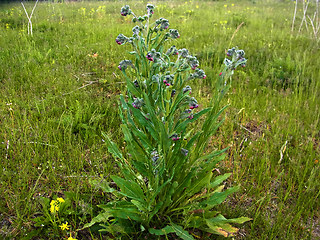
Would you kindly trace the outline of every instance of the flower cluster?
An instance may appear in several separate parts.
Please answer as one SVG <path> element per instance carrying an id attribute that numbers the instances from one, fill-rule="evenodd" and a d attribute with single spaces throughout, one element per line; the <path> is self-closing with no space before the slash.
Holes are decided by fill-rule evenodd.
<path id="1" fill-rule="evenodd" d="M 158 32 L 157 31 L 159 28 L 160 30 L 161 31 L 168 29 L 169 25 L 170 25 L 168 20 L 164 18 L 161 18 L 155 21 L 156 25 L 156 28 L 155 26 L 154 31 Z M 161 27 L 158 28 L 158 26 L 159 26 Z"/>
<path id="2" fill-rule="evenodd" d="M 123 70 L 127 69 L 128 66 L 134 67 L 134 66 L 130 60 L 124 60 L 120 62 L 118 68 L 119 70 Z"/>
<path id="3" fill-rule="evenodd" d="M 124 16 L 130 15 L 132 12 L 129 6 L 130 5 L 125 5 L 125 6 L 121 8 L 121 15 Z"/>
<path id="4" fill-rule="evenodd" d="M 50 203 L 50 211 L 51 213 L 55 213 L 59 211 L 60 207 L 60 204 L 66 201 L 62 198 L 57 198 L 56 200 L 52 200 Z"/>
<path id="5" fill-rule="evenodd" d="M 173 74 L 170 74 L 170 72 L 167 72 L 167 76 L 166 74 L 164 77 L 163 83 L 167 86 L 171 86 L 173 84 L 174 76 Z"/>
<path id="6" fill-rule="evenodd" d="M 206 77 L 205 72 L 201 69 L 195 69 L 195 72 L 192 74 L 190 74 L 189 79 L 189 80 L 197 78 L 200 79 L 205 79 Z"/>
<path id="7" fill-rule="evenodd" d="M 143 99 L 136 98 L 132 104 L 133 107 L 137 109 L 140 109 L 144 104 L 144 103 Z"/>
<path id="8" fill-rule="evenodd" d="M 152 61 L 156 63 L 160 61 L 161 59 L 161 53 L 156 51 L 157 50 L 153 49 L 151 51 L 147 53 L 146 58 L 150 61 Z"/>
<path id="9" fill-rule="evenodd" d="M 116 43 L 120 45 L 121 45 L 125 44 L 128 40 L 128 38 L 122 34 L 119 34 L 116 39 Z"/>
<path id="10" fill-rule="evenodd" d="M 243 50 L 239 50 L 237 47 L 233 47 L 233 48 L 227 50 L 226 56 L 231 57 L 231 60 L 227 58 L 225 58 L 224 63 L 229 69 L 234 70 L 235 70 L 237 66 L 241 65 L 243 67 L 247 66 L 245 65 L 247 61 L 244 57 L 245 53 Z"/>
<path id="11" fill-rule="evenodd" d="M 170 138 L 174 141 L 176 141 L 180 139 L 180 136 L 179 138 L 178 134 L 175 133 L 171 135 Z"/>
<path id="12" fill-rule="evenodd" d="M 70 224 L 69 226 L 67 221 L 66 223 L 62 223 L 59 227 L 62 229 L 60 230 L 69 230 Z"/>
<path id="13" fill-rule="evenodd" d="M 174 45 L 172 46 L 167 50 L 166 54 L 167 56 L 174 55 L 178 55 L 179 53 L 176 47 Z"/>
<path id="14" fill-rule="evenodd" d="M 147 14 L 148 12 L 149 17 L 154 14 L 154 7 L 155 9 L 154 5 L 150 4 L 147 4 L 146 8 L 147 10 Z"/>

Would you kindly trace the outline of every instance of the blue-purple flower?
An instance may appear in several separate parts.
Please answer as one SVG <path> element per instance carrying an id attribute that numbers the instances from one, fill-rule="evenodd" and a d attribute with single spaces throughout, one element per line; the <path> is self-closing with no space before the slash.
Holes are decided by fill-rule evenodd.
<path id="1" fill-rule="evenodd" d="M 185 156 L 187 156 L 189 151 L 183 148 L 181 149 L 181 153 Z"/>
<path id="2" fill-rule="evenodd" d="M 187 56 L 187 61 L 190 65 L 192 69 L 193 70 L 194 70 L 199 66 L 199 62 L 196 57 L 195 57 L 191 55 Z"/>
<path id="3" fill-rule="evenodd" d="M 171 135 L 170 138 L 174 141 L 176 141 L 180 139 L 180 136 L 179 138 L 178 134 L 175 133 Z"/>
<path id="4" fill-rule="evenodd" d="M 183 93 L 189 92 L 190 94 L 192 90 L 190 86 L 188 85 L 184 88 L 183 89 Z"/>
<path id="5" fill-rule="evenodd" d="M 181 37 L 180 36 L 178 30 L 174 29 L 170 29 L 169 32 L 169 36 L 174 39 Z"/>
<path id="6" fill-rule="evenodd" d="M 201 69 L 197 68 L 196 70 L 195 68 L 195 72 L 189 76 L 189 80 L 192 79 L 198 78 L 201 79 L 205 79 L 206 77 L 205 72 Z"/>
<path id="7" fill-rule="evenodd" d="M 189 108 L 192 109 L 198 108 L 199 105 L 198 104 L 197 100 L 193 97 L 189 99 Z"/>
<path id="8" fill-rule="evenodd" d="M 172 46 L 167 50 L 166 55 L 170 56 L 171 55 L 178 55 L 179 53 L 176 47 L 174 45 Z"/>
<path id="9" fill-rule="evenodd" d="M 168 74 L 164 76 L 164 78 L 163 83 L 167 86 L 168 86 L 172 85 L 173 79 L 174 81 L 174 75 L 172 74 Z"/>
<path id="10" fill-rule="evenodd" d="M 147 8 L 148 15 L 151 16 L 153 13 L 154 15 L 154 9 L 155 9 L 154 5 L 150 4 L 147 4 L 146 8 Z"/>
<path id="11" fill-rule="evenodd" d="M 189 53 L 189 51 L 187 49 L 183 48 L 184 49 L 179 49 L 178 51 L 180 56 L 186 58 L 188 57 Z"/>
<path id="12" fill-rule="evenodd" d="M 125 6 L 121 8 L 121 14 L 122 16 L 126 16 L 131 14 L 131 10 L 129 5 L 125 5 Z"/>
<path id="13" fill-rule="evenodd" d="M 135 98 L 134 102 L 132 104 L 133 107 L 139 109 L 144 105 L 144 103 L 143 99 Z"/>
<path id="14" fill-rule="evenodd" d="M 116 43 L 120 45 L 121 45 L 125 44 L 128 40 L 128 38 L 122 34 L 119 34 L 116 39 Z"/>
<path id="15" fill-rule="evenodd" d="M 134 67 L 131 61 L 129 60 L 124 60 L 120 62 L 118 68 L 120 69 L 118 70 L 123 70 L 127 69 L 128 66 Z"/>

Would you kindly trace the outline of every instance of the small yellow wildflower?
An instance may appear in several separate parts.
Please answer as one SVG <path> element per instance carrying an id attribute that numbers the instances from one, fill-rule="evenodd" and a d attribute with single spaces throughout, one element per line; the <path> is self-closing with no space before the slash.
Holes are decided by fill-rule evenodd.
<path id="1" fill-rule="evenodd" d="M 224 7 L 226 8 L 227 6 L 225 3 Z"/>
<path id="2" fill-rule="evenodd" d="M 66 201 L 62 198 L 57 198 L 57 201 L 61 203 L 65 202 Z"/>
<path id="3" fill-rule="evenodd" d="M 234 4 L 230 5 L 232 6 L 236 5 Z"/>
<path id="4" fill-rule="evenodd" d="M 61 229 L 62 230 L 69 230 L 69 226 L 67 221 L 66 223 L 64 223 L 59 226 Z"/>
<path id="5" fill-rule="evenodd" d="M 196 5 L 197 10 L 199 7 L 199 5 Z"/>
<path id="6" fill-rule="evenodd" d="M 66 240 L 78 240 L 76 239 L 71 236 L 71 232 L 70 235 L 70 237 Z"/>

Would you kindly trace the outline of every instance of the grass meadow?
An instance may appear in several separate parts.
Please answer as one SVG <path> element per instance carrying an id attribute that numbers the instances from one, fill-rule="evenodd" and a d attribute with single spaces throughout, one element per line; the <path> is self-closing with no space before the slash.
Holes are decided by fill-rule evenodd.
<path id="1" fill-rule="evenodd" d="M 0 205 L 0 239 L 67 239 L 68 235 L 52 236 L 35 227 L 33 219 L 43 213 L 39 197 L 68 197 L 72 200 L 75 211 L 68 220 L 72 228 L 72 234 L 78 239 L 109 239 L 105 236 L 86 230 L 78 231 L 97 214 L 97 204 L 108 201 L 108 196 L 91 186 L 90 180 L 100 177 L 109 179 L 110 174 L 120 174 L 104 143 L 101 132 L 105 132 L 121 146 L 125 145 L 120 128 L 120 118 L 118 114 L 118 95 L 124 93 L 124 80 L 117 66 L 121 60 L 130 58 L 130 46 L 117 46 L 115 39 L 119 33 L 130 35 L 132 26 L 131 18 L 120 16 L 120 9 L 125 3 L 142 12 L 147 2 L 143 1 L 85 1 L 59 3 L 39 2 L 32 18 L 33 36 L 27 35 L 27 19 L 20 3 L 0 4 Z M 240 226 L 240 231 L 234 239 L 320 239 L 320 72 L 319 43 L 304 30 L 300 33 L 291 31 L 294 3 L 290 1 L 247 1 L 243 0 L 213 1 L 152 1 L 156 8 L 154 18 L 164 17 L 170 21 L 170 26 L 179 30 L 181 37 L 173 43 L 179 48 L 187 48 L 196 55 L 207 75 L 206 79 L 193 82 L 193 92 L 203 108 L 209 103 L 212 90 L 227 49 L 235 45 L 246 51 L 247 66 L 236 72 L 229 92 L 223 103 L 230 105 L 226 112 L 226 120 L 212 140 L 211 148 L 221 148 L 230 146 L 227 157 L 216 170 L 222 173 L 233 172 L 226 185 L 241 185 L 241 190 L 227 199 L 219 208 L 227 217 L 247 216 L 254 219 Z M 26 7 L 30 13 L 34 3 L 26 2 Z M 296 25 L 300 24 L 301 18 L 297 16 Z M 221 239 L 212 235 L 207 239 Z"/>

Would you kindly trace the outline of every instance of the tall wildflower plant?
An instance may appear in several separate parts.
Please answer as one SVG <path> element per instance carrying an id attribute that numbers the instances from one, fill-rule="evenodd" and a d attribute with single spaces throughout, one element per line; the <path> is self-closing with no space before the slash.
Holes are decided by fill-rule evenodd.
<path id="1" fill-rule="evenodd" d="M 108 136 L 104 135 L 109 151 L 113 156 L 117 163 L 122 176 L 115 175 L 111 177 L 116 187 L 112 187 L 106 182 L 100 180 L 93 182 L 104 191 L 113 195 L 113 200 L 103 205 L 98 205 L 103 211 L 84 227 L 100 223 L 100 231 L 131 236 L 145 231 L 149 234 L 160 235 L 175 234 L 183 239 L 194 239 L 190 232 L 194 229 L 225 236 L 231 236 L 239 230 L 230 224 L 235 223 L 242 223 L 251 219 L 244 217 L 233 219 L 226 219 L 219 211 L 218 206 L 231 194 L 237 191 L 240 187 L 225 188 L 223 183 L 231 174 L 219 175 L 213 171 L 219 162 L 224 159 L 226 150 L 215 150 L 206 155 L 207 146 L 211 136 L 215 133 L 223 121 L 219 117 L 226 107 L 219 109 L 219 103 L 228 90 L 233 72 L 240 65 L 245 67 L 244 51 L 233 48 L 229 50 L 217 82 L 213 98 L 210 107 L 200 110 L 197 100 L 192 95 L 191 81 L 195 79 L 206 79 L 205 72 L 199 68 L 199 61 L 186 49 L 178 49 L 174 46 L 166 48 L 167 43 L 180 37 L 179 32 L 175 29 L 169 29 L 169 21 L 163 18 L 157 19 L 154 23 L 150 21 L 154 12 L 154 6 L 148 3 L 146 16 L 136 16 L 127 4 L 121 10 L 122 16 L 133 15 L 133 22 L 137 24 L 132 30 L 133 34 L 130 38 L 120 33 L 115 42 L 120 45 L 130 44 L 134 50 L 130 53 L 135 60 L 122 60 L 118 67 L 122 72 L 127 84 L 127 96 L 120 96 L 120 114 L 122 121 L 121 127 L 126 143 L 125 153 L 120 151 L 118 147 Z M 192 127 L 193 122 L 197 122 L 197 127 Z"/>

